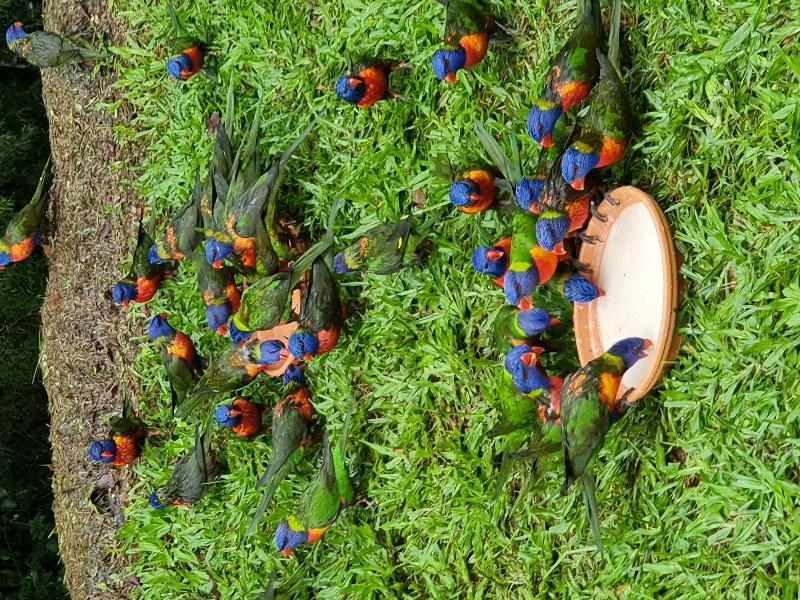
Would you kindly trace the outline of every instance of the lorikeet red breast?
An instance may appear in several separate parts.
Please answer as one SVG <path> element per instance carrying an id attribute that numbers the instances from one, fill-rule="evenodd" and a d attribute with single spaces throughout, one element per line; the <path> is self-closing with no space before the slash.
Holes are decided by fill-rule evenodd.
<path id="1" fill-rule="evenodd" d="M 190 34 L 178 17 L 171 0 L 169 0 L 168 7 L 175 36 L 170 45 L 180 54 L 167 59 L 167 69 L 171 77 L 186 80 L 200 72 L 204 63 L 204 55 L 202 43 L 195 35 Z"/>
<path id="2" fill-rule="evenodd" d="M 176 330 L 169 324 L 165 312 L 152 317 L 148 330 L 148 336 L 160 351 L 162 360 L 167 372 L 167 378 L 171 386 L 173 408 L 183 402 L 187 394 L 194 386 L 201 376 L 203 371 L 203 359 L 196 352 L 190 338 L 182 332 Z"/>
<path id="3" fill-rule="evenodd" d="M 487 14 L 478 0 L 446 0 L 446 19 L 444 41 L 444 49 L 437 50 L 433 57 L 432 65 L 435 76 L 450 83 L 455 83 L 457 70 L 470 68 L 481 62 L 487 53 L 489 40 L 495 26 L 493 18 Z"/>
<path id="4" fill-rule="evenodd" d="M 43 193 L 44 185 L 50 162 L 49 158 L 41 175 L 34 195 L 30 202 L 11 218 L 0 241 L 0 271 L 6 268 L 9 264 L 19 262 L 27 258 L 41 241 L 44 217 L 50 196 Z"/>
<path id="5" fill-rule="evenodd" d="M 463 177 L 451 184 L 449 194 L 450 201 L 461 211 L 467 214 L 475 214 L 489 208 L 494 204 L 497 193 L 494 174 L 486 169 L 475 169 L 465 173 Z"/>
<path id="6" fill-rule="evenodd" d="M 377 102 L 393 95 L 389 89 L 389 78 L 392 71 L 407 66 L 403 63 L 386 60 L 368 59 L 353 67 L 350 72 L 339 77 L 336 84 L 336 93 L 342 99 L 363 108 L 369 107 Z"/>
<path id="7" fill-rule="evenodd" d="M 261 431 L 261 420 L 262 408 L 258 405 L 238 396 L 231 404 L 219 406 L 215 411 L 215 418 L 219 424 L 225 427 L 230 427 L 237 436 L 247 439 L 254 437 Z"/>
<path id="8" fill-rule="evenodd" d="M 89 454 L 94 461 L 118 466 L 130 464 L 141 454 L 141 450 L 147 431 L 147 427 L 145 423 L 134 416 L 125 414 L 120 417 L 110 419 L 111 430 L 107 439 L 93 441 L 89 448 Z"/>

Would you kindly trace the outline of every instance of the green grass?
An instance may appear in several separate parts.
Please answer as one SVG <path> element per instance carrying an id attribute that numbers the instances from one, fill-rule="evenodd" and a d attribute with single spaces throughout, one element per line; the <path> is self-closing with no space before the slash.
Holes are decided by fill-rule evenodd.
<path id="1" fill-rule="evenodd" d="M 800 62 L 793 2 L 720 3 L 711 7 L 700 1 L 625 3 L 623 63 L 639 115 L 636 142 L 608 179 L 648 189 L 669 213 L 688 286 L 680 320 L 685 340 L 679 359 L 657 391 L 610 436 L 597 464 L 598 496 L 608 562 L 599 565 L 578 492 L 559 497 L 559 466 L 555 460 L 514 515 L 510 510 L 527 467 L 521 465 L 500 500 L 492 501 L 500 442 L 485 437 L 498 418 L 496 377 L 501 367 L 489 326 L 504 297 L 467 262 L 477 239 L 473 221 L 451 209 L 446 199 L 446 183 L 434 174 L 434 158 L 448 154 L 456 166 L 483 160 L 471 124 L 479 117 L 497 134 L 511 127 L 521 136 L 526 165 L 533 166 L 537 151 L 524 132 L 524 115 L 541 88 L 545 63 L 568 33 L 574 10 L 572 4 L 494 1 L 491 7 L 510 28 L 514 39 L 450 87 L 434 79 L 429 64 L 443 28 L 443 8 L 430 0 L 402 3 L 387 0 L 260 3 L 253 0 L 178 7 L 187 20 L 209 31 L 218 78 L 197 77 L 188 83 L 169 82 L 164 69 L 168 20 L 164 3 L 114 0 L 130 25 L 129 49 L 120 52 L 121 83 L 138 110 L 137 121 L 119 133 L 148 148 L 139 186 L 161 212 L 181 204 L 190 190 L 194 170 L 206 164 L 212 148 L 203 121 L 223 104 L 228 76 L 235 75 L 240 122 L 261 98 L 264 103 L 263 150 L 273 156 L 315 115 L 327 110 L 323 125 L 291 162 L 281 201 L 317 232 L 334 197 L 341 195 L 348 201 L 338 221 L 341 240 L 363 223 L 401 216 L 409 207 L 411 190 L 424 190 L 426 215 L 441 215 L 428 265 L 391 276 L 358 278 L 343 288 L 355 313 L 338 348 L 309 367 L 315 405 L 338 428 L 344 407 L 355 397 L 361 407 L 354 420 L 355 483 L 372 504 L 348 509 L 322 541 L 285 560 L 272 546 L 273 526 L 291 509 L 314 465 L 312 461 L 280 489 L 278 507 L 241 550 L 236 546 L 260 495 L 251 486 L 269 456 L 268 435 L 250 443 L 218 437 L 230 471 L 197 506 L 154 512 L 146 505 L 147 492 L 166 479 L 174 459 L 191 444 L 191 424 L 169 420 L 167 392 L 156 355 L 145 342 L 137 368 L 145 387 L 140 403 L 155 426 L 174 431 L 171 439 L 144 452 L 122 535 L 142 584 L 135 597 L 154 599 L 225 598 L 249 598 L 265 586 L 271 569 L 278 569 L 281 588 L 301 598 L 625 598 L 795 598 L 800 571 L 800 474 L 798 350 L 800 343 L 800 232 L 797 140 L 800 133 Z M 347 65 L 340 51 L 344 44 L 353 53 L 406 59 L 416 68 L 392 80 L 406 98 L 361 111 L 334 98 L 332 83 Z M 161 290 L 150 308 L 130 311 L 141 324 L 151 310 L 167 310 L 207 356 L 223 344 L 206 330 L 193 279 L 185 274 Z M 256 394 L 271 404 L 277 399 L 277 385 L 257 382 Z M 506 225 L 498 218 L 490 226 L 500 233 Z"/>

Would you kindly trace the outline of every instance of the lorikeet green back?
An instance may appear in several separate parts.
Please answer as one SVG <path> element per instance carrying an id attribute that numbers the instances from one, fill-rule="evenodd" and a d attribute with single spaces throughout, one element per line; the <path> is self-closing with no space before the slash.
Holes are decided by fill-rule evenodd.
<path id="1" fill-rule="evenodd" d="M 177 210 L 161 234 L 155 237 L 155 242 L 149 253 L 149 259 L 151 263 L 155 263 L 176 260 L 181 260 L 194 249 L 199 238 L 198 229 L 201 224 L 200 207 L 204 192 L 204 188 L 198 171 L 195 175 L 195 185 L 191 199 Z"/>
<path id="2" fill-rule="evenodd" d="M 31 201 L 12 217 L 6 227 L 4 235 L 0 241 L 0 272 L 12 262 L 20 262 L 29 256 L 42 237 L 44 216 L 49 202 L 49 195 L 43 193 L 46 177 L 50 163 L 49 157 L 40 177 L 35 193 Z"/>
<path id="3" fill-rule="evenodd" d="M 244 331 L 253 331 L 270 329 L 278 324 L 281 319 L 286 316 L 286 311 L 289 306 L 291 276 L 287 273 L 279 273 L 261 279 L 250 285 L 242 292 L 240 309 L 233 317 L 233 322 L 238 329 Z"/>
<path id="4" fill-rule="evenodd" d="M 457 46 L 461 38 L 470 34 L 486 31 L 487 21 L 487 14 L 481 2 L 477 0 L 446 0 L 446 15 L 444 40 L 446 47 L 453 47 Z"/>
<path id="5" fill-rule="evenodd" d="M 412 224 L 412 219 L 410 215 L 397 222 L 387 222 L 369 230 L 354 243 L 335 256 L 334 263 L 334 268 L 337 274 L 351 273 L 355 271 L 364 271 L 380 275 L 394 273 L 402 268 Z"/>
<path id="6" fill-rule="evenodd" d="M 96 60 L 103 58 L 104 53 L 81 46 L 56 33 L 48 31 L 36 31 L 26 35 L 17 48 L 16 53 L 33 65 L 41 68 L 56 67 L 71 63 Z"/>
<path id="7" fill-rule="evenodd" d="M 296 358 L 306 360 L 330 350 L 336 345 L 343 320 L 342 307 L 337 282 L 328 265 L 328 257 L 323 255 L 315 259 L 312 269 L 311 281 L 307 288 L 302 302 L 299 320 L 300 326 L 289 338 L 289 349 Z"/>

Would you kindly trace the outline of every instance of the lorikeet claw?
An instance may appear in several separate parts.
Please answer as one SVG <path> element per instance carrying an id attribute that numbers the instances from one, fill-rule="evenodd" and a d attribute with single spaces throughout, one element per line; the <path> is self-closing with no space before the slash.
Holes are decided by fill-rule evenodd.
<path id="1" fill-rule="evenodd" d="M 604 223 L 607 222 L 607 216 L 599 212 L 594 204 L 591 204 L 590 209 L 592 216 L 596 218 L 600 221 Z"/>
<path id="2" fill-rule="evenodd" d="M 591 273 L 594 271 L 585 263 L 581 262 L 574 258 L 571 262 L 574 269 L 580 272 L 585 273 Z"/>
<path id="3" fill-rule="evenodd" d="M 613 206 L 619 206 L 620 202 L 612 197 L 608 191 L 607 190 L 603 190 L 602 192 L 604 200 L 606 201 Z"/>
<path id="4" fill-rule="evenodd" d="M 600 239 L 596 236 L 589 235 L 582 231 L 577 234 L 577 237 L 584 243 L 592 245 L 596 243 Z"/>

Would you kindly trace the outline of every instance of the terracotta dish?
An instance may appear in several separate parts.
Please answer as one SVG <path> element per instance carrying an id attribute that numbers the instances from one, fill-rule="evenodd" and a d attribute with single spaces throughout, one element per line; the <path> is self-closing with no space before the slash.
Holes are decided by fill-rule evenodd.
<path id="1" fill-rule="evenodd" d="M 678 264 L 668 223 L 664 214 L 651 196 L 633 186 L 623 186 L 610 192 L 611 198 L 620 204 L 614 205 L 605 198 L 596 211 L 607 218 L 605 222 L 593 216 L 586 230 L 587 235 L 597 238 L 594 244 L 583 243 L 578 259 L 592 270 L 585 275 L 604 291 L 605 295 L 588 304 L 575 304 L 574 313 L 575 334 L 579 359 L 582 365 L 599 356 L 617 341 L 627 337 L 643 337 L 653 341 L 647 358 L 641 360 L 624 375 L 619 392 L 620 397 L 630 388 L 635 388 L 628 397 L 628 401 L 635 401 L 646 395 L 660 380 L 667 364 L 675 359 L 680 342 L 674 333 L 679 294 Z"/>

